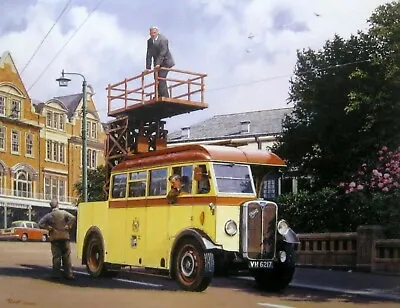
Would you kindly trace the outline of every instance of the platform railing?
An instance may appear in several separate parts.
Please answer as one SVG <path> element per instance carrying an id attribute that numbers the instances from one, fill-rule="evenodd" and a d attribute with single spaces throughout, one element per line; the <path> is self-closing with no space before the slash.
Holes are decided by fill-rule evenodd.
<path id="1" fill-rule="evenodd" d="M 168 100 L 180 101 L 184 102 L 189 101 L 192 103 L 204 104 L 204 91 L 205 87 L 204 80 L 207 74 L 197 73 L 170 68 L 161 67 L 156 69 L 145 71 L 133 77 L 114 84 L 109 84 L 107 88 L 108 94 L 108 114 L 111 115 L 116 111 L 125 110 L 131 106 L 138 104 L 144 104 L 148 102 L 162 100 L 158 93 L 157 89 L 160 81 L 164 79 L 167 83 L 169 94 Z M 167 70 L 168 74 L 167 78 L 159 77 L 160 70 Z"/>

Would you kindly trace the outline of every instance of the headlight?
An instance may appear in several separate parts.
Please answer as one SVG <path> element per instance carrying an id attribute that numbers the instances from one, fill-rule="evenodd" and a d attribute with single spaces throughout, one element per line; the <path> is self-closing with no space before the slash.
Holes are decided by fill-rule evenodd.
<path id="1" fill-rule="evenodd" d="M 282 220 L 278 222 L 278 224 L 277 229 L 278 227 L 278 232 L 282 235 L 286 235 L 289 230 L 289 227 L 286 221 L 284 220 Z"/>
<path id="2" fill-rule="evenodd" d="M 237 232 L 237 226 L 236 222 L 232 220 L 228 220 L 225 224 L 225 232 L 230 236 L 234 236 Z"/>

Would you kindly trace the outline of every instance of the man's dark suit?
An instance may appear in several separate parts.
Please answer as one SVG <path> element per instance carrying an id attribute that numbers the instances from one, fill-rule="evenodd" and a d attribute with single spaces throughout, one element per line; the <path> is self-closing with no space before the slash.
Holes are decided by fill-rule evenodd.
<path id="1" fill-rule="evenodd" d="M 154 66 L 159 65 L 161 67 L 172 68 L 175 64 L 168 46 L 168 39 L 164 36 L 159 33 L 153 44 L 153 39 L 149 38 L 147 42 L 146 68 L 147 69 L 151 69 L 152 59 L 154 59 Z M 166 80 L 160 80 L 158 88 L 159 96 L 169 97 Z M 163 78 L 167 78 L 168 70 L 159 70 L 159 77 Z"/>

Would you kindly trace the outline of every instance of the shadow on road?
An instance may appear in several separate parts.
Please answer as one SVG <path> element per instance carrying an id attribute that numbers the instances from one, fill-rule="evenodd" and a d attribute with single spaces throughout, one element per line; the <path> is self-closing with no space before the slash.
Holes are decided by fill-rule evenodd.
<path id="1" fill-rule="evenodd" d="M 0 276 L 16 277 L 27 278 L 50 282 L 50 283 L 66 285 L 73 287 L 96 288 L 114 289 L 151 290 L 174 291 L 179 290 L 179 288 L 174 281 L 168 281 L 167 279 L 159 281 L 146 281 L 146 279 L 140 279 L 130 280 L 124 277 L 122 279 L 102 278 L 95 278 L 79 273 L 75 273 L 76 280 L 57 279 L 51 277 L 52 272 L 51 268 L 44 266 L 29 264 L 21 264 L 20 267 L 0 267 Z"/>
<path id="2" fill-rule="evenodd" d="M 218 288 L 228 288 L 235 289 L 240 292 L 244 292 L 266 297 L 271 296 L 275 296 L 285 301 L 300 302 L 327 303 L 329 302 L 361 304 L 368 305 L 368 304 L 389 303 L 397 303 L 398 301 L 387 299 L 383 299 L 374 297 L 347 294 L 330 291 L 321 291 L 303 288 L 293 287 L 289 287 L 283 291 L 277 292 L 267 291 L 259 288 L 254 280 L 241 279 L 237 276 L 228 276 L 230 277 L 215 279 L 213 281 L 212 286 Z"/>
<path id="3" fill-rule="evenodd" d="M 113 289 L 146 290 L 153 291 L 178 291 L 183 292 L 175 281 L 166 278 L 149 276 L 138 273 L 121 272 L 117 278 L 93 278 L 83 273 L 76 273 L 82 271 L 82 268 L 74 268 L 75 274 L 77 279 L 73 281 L 63 279 L 57 280 L 51 278 L 52 271 L 50 267 L 31 264 L 20 264 L 19 267 L 0 267 L 0 276 L 29 278 L 73 287 Z M 323 303 L 334 302 L 340 304 L 340 302 L 346 303 L 363 304 L 363 305 L 396 302 L 392 300 L 376 299 L 368 297 L 342 294 L 342 293 L 318 291 L 300 288 L 290 287 L 281 292 L 269 292 L 258 289 L 254 281 L 242 279 L 238 277 L 231 276 L 229 277 L 215 277 L 210 287 L 214 288 L 229 289 L 234 291 L 263 296 L 267 299 L 271 296 L 277 297 L 287 302 L 299 303 L 303 302 L 318 303 Z"/>

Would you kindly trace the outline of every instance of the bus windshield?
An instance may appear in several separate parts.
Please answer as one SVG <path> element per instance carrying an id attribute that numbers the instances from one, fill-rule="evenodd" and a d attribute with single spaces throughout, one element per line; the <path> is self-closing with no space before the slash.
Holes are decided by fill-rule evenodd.
<path id="1" fill-rule="evenodd" d="M 252 176 L 250 167 L 247 165 L 243 165 L 230 163 L 228 164 L 218 163 L 214 163 L 213 166 L 215 174 L 217 184 L 217 188 L 219 192 L 226 193 L 239 193 L 254 194 L 254 187 L 252 181 Z"/>

